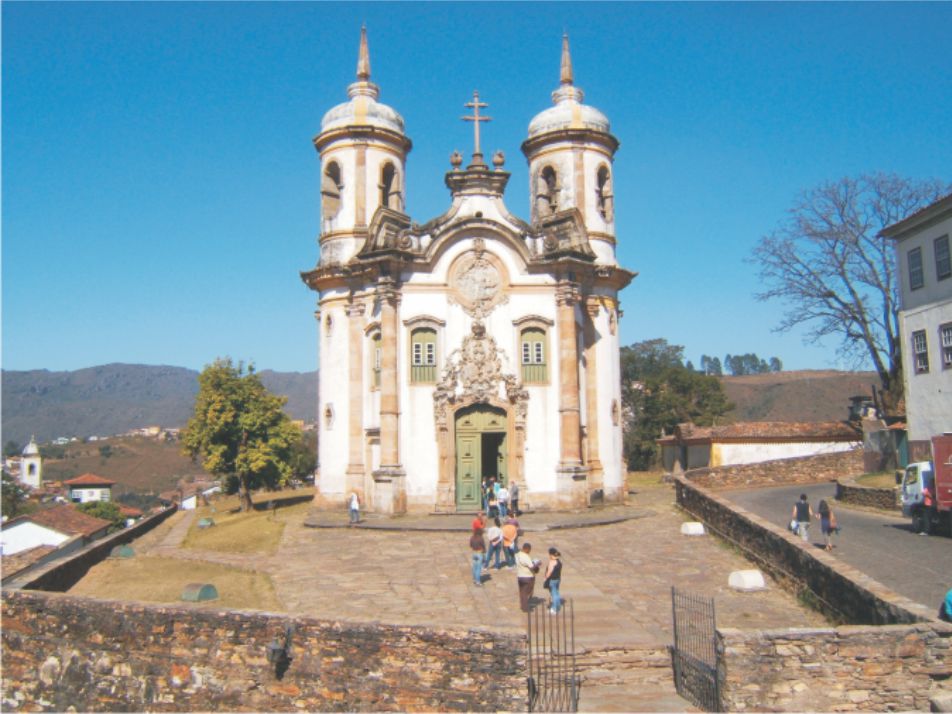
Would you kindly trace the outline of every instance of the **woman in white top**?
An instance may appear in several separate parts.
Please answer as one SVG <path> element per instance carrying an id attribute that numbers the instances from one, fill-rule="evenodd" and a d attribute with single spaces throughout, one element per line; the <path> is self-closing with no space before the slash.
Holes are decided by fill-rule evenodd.
<path id="1" fill-rule="evenodd" d="M 350 524 L 353 525 L 359 523 L 359 514 L 360 500 L 358 495 L 355 491 L 351 493 L 349 504 Z"/>

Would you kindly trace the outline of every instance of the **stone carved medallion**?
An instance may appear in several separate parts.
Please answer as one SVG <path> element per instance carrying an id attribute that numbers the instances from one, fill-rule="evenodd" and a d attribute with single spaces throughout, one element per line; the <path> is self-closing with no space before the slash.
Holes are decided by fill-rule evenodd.
<path id="1" fill-rule="evenodd" d="M 487 258 L 483 240 L 476 238 L 473 251 L 463 256 L 455 269 L 450 282 L 458 302 L 465 312 L 478 320 L 489 314 L 494 307 L 507 299 L 503 291 L 504 279 L 499 269 L 491 260 Z"/>
<path id="2" fill-rule="evenodd" d="M 434 392 L 434 407 L 437 423 L 446 423 L 450 408 L 458 404 L 484 403 L 505 398 L 515 407 L 517 420 L 524 420 L 527 410 L 528 392 L 514 375 L 503 373 L 499 351 L 493 338 L 487 334 L 483 323 L 478 320 L 473 323 L 471 334 L 465 337 L 461 347 L 448 355 L 441 379 Z"/>

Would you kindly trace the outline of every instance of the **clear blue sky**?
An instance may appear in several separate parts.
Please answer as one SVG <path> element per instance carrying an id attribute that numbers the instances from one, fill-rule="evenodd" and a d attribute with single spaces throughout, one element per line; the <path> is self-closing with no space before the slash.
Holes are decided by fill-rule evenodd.
<path id="1" fill-rule="evenodd" d="M 799 192 L 825 180 L 879 169 L 919 178 L 952 178 L 952 59 L 949 50 L 952 4 L 598 4 L 2 3 L 3 141 L 2 268 L 3 368 L 72 369 L 115 361 L 200 367 L 221 354 L 255 362 L 261 368 L 306 371 L 317 368 L 315 297 L 297 275 L 317 262 L 319 163 L 311 142 L 324 112 L 343 100 L 354 76 L 360 24 L 368 26 L 373 74 L 384 101 L 401 112 L 414 145 L 407 167 L 408 211 L 421 223 L 449 206 L 443 179 L 452 150 L 471 151 L 471 126 L 458 120 L 475 88 L 495 120 L 483 129 L 484 150 L 504 149 L 512 176 L 506 202 L 517 215 L 528 216 L 527 170 L 519 148 L 531 117 L 549 106 L 558 78 L 561 33 L 570 33 L 576 78 L 588 102 L 608 114 L 620 143 L 615 180 L 619 262 L 640 275 L 623 294 L 622 343 L 660 337 L 685 346 L 687 358 L 749 352 L 780 357 L 787 368 L 835 367 L 834 344 L 804 347 L 799 336 L 773 334 L 782 305 L 756 303 L 757 276 L 744 260 L 759 237 L 776 226 Z"/>

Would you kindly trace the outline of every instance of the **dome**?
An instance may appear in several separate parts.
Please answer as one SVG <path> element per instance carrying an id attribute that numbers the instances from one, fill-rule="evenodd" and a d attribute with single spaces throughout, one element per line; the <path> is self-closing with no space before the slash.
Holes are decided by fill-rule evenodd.
<path id="1" fill-rule="evenodd" d="M 552 98 L 555 105 L 537 114 L 529 124 L 529 139 L 550 132 L 568 129 L 584 129 L 610 133 L 610 123 L 606 116 L 598 109 L 582 104 L 584 93 L 580 88 L 574 86 L 572 66 L 567 36 L 563 36 L 560 84 L 559 88 L 552 93 Z"/>
<path id="2" fill-rule="evenodd" d="M 376 86 L 368 81 L 360 81 L 351 85 L 348 90 L 351 100 L 331 108 L 323 117 L 321 123 L 321 132 L 353 125 L 368 125 L 383 128 L 404 134 L 404 121 L 400 114 L 389 106 L 376 101 L 379 91 Z"/>
<path id="3" fill-rule="evenodd" d="M 557 104 L 539 113 L 530 121 L 528 134 L 530 138 L 546 133 L 566 129 L 586 129 L 610 133 L 610 123 L 607 117 L 598 109 L 581 103 L 582 95 L 581 90 L 575 89 L 578 99 L 573 96 L 562 98 L 556 96 L 564 92 L 560 89 L 552 94 Z"/>
<path id="4" fill-rule="evenodd" d="M 31 441 L 29 443 L 24 449 L 22 453 L 23 456 L 34 456 L 39 454 L 39 450 L 34 437 L 31 437 Z"/>
<path id="5" fill-rule="evenodd" d="M 357 72 L 357 81 L 348 86 L 349 102 L 345 102 L 334 107 L 325 114 L 321 122 L 321 132 L 351 126 L 374 126 L 404 134 L 404 119 L 392 108 L 376 101 L 379 95 L 379 87 L 370 80 L 370 62 L 366 31 L 366 27 L 362 27 L 358 57 Z"/>

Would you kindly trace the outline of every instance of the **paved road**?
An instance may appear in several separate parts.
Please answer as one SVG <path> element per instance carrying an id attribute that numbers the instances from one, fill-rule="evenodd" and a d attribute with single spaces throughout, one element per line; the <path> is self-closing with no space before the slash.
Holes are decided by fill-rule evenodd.
<path id="1" fill-rule="evenodd" d="M 899 593 L 935 610 L 952 584 L 952 538 L 944 536 L 920 536 L 913 532 L 908 519 L 842 507 L 836 509 L 837 520 L 843 531 L 835 540 L 833 554 Z M 835 483 L 814 485 L 726 491 L 722 495 L 755 514 L 781 526 L 789 522 L 793 505 L 801 493 L 806 493 L 813 509 L 822 497 L 831 502 L 835 493 Z M 822 543 L 818 520 L 814 521 L 810 531 L 811 542 Z"/>

